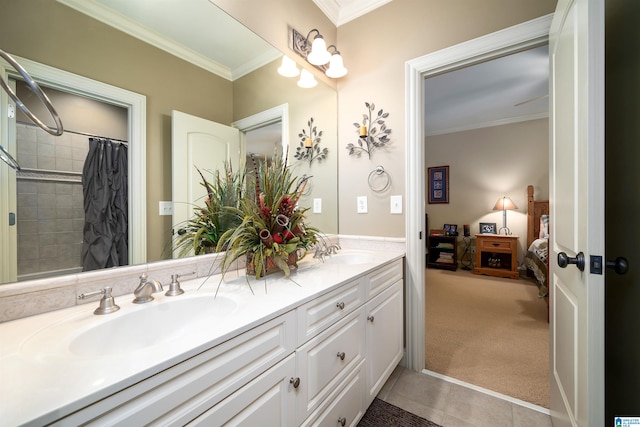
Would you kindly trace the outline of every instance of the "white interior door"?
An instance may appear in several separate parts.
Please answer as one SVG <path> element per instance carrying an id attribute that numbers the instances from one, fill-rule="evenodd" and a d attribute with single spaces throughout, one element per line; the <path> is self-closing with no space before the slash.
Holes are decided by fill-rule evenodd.
<path id="1" fill-rule="evenodd" d="M 604 0 L 559 0 L 550 33 L 550 88 L 551 110 L 550 118 L 551 140 L 550 203 L 551 227 L 550 277 L 551 313 L 550 324 L 552 333 L 550 358 L 551 410 L 554 426 L 604 426 L 604 275 L 591 272 L 591 256 L 604 256 L 604 10 Z M 575 262 L 584 253 L 584 272 L 569 262 L 563 269 L 559 254 L 565 254 L 570 262 Z"/>
<path id="2" fill-rule="evenodd" d="M 9 283 L 17 281 L 17 225 L 16 220 L 17 204 L 16 171 L 0 160 L 0 283 Z M 9 153 L 12 157 L 17 158 L 17 151 L 15 133 L 15 103 L 8 97 L 4 91 L 0 89 L 0 143 Z M 0 75 L 15 92 L 16 88 L 15 80 L 9 79 L 5 70 L 0 63 Z"/>
<path id="3" fill-rule="evenodd" d="M 201 170 L 208 181 L 212 176 L 211 172 L 222 169 L 225 161 L 230 161 L 235 169 L 240 167 L 240 135 L 238 129 L 207 120 L 177 111 L 172 111 L 172 191 L 173 211 L 172 226 L 175 234 L 192 217 L 194 206 L 203 206 L 206 191 L 201 184 L 202 180 L 197 169 Z M 174 246 L 173 257 L 178 256 Z"/>

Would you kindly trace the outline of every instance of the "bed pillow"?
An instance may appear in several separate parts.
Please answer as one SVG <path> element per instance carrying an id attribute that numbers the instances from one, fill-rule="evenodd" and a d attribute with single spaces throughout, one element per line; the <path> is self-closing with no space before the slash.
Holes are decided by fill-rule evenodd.
<path id="1" fill-rule="evenodd" d="M 549 237 L 549 215 L 541 215 L 540 220 L 540 227 L 539 234 L 538 238 L 543 239 L 548 239 Z"/>

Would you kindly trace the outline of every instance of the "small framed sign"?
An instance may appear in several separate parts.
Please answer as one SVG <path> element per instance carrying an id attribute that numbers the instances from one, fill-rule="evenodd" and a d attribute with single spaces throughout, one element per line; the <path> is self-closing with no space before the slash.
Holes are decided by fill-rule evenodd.
<path id="1" fill-rule="evenodd" d="M 432 204 L 442 203 L 449 204 L 449 166 L 440 166 L 436 167 L 428 167 L 428 203 Z"/>

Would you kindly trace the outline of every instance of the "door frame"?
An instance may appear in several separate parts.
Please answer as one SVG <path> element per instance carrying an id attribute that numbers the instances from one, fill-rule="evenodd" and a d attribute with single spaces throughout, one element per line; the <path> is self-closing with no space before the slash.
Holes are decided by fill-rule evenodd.
<path id="1" fill-rule="evenodd" d="M 426 77 L 491 59 L 547 43 L 553 13 L 545 16 L 474 39 L 406 62 L 405 67 L 405 107 L 406 111 L 405 134 L 407 140 L 405 158 L 405 173 L 407 208 L 406 227 L 405 231 L 406 239 L 406 351 L 403 363 L 406 367 L 415 371 L 425 370 L 425 273 L 424 269 L 426 229 L 424 229 L 425 201 L 424 103 L 424 81 Z"/>
<path id="2" fill-rule="evenodd" d="M 24 67 L 34 79 L 43 85 L 62 91 L 122 107 L 128 110 L 128 157 L 129 215 L 129 225 L 128 229 L 130 246 L 129 255 L 129 265 L 147 263 L 146 193 L 146 96 L 68 72 L 18 56 L 12 55 L 14 59 Z M 14 70 L 6 61 L 0 59 L 0 74 L 5 78 L 11 78 L 22 79 L 18 72 Z M 0 142 L 6 145 L 7 132 L 3 130 L 0 134 Z M 6 103 L 0 106 L 0 114 L 6 118 Z M 0 209 L 5 209 L 7 202 L 0 198 Z M 0 231 L 4 233 L 9 226 L 3 223 L 0 227 Z M 0 259 L 0 266 L 4 263 Z"/>
<path id="3" fill-rule="evenodd" d="M 285 103 L 233 122 L 230 126 L 237 128 L 241 134 L 241 151 L 240 155 L 241 163 L 246 157 L 246 145 L 244 142 L 244 136 L 246 132 L 280 121 L 281 125 L 282 151 L 283 155 L 286 155 L 289 144 L 289 118 L 288 103 Z"/>

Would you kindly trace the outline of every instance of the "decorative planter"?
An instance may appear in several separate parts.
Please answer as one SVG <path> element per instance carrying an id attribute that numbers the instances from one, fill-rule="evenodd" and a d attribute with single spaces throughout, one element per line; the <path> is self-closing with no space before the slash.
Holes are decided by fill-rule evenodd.
<path id="1" fill-rule="evenodd" d="M 271 256 L 267 256 L 264 267 L 262 272 L 260 272 L 260 277 L 282 271 L 276 264 Z M 256 269 L 254 259 L 254 252 L 248 252 L 246 256 L 246 274 L 252 276 L 256 277 Z M 291 268 L 297 268 L 297 259 L 298 261 L 297 251 L 293 251 L 289 256 L 287 260 L 287 264 Z"/>

